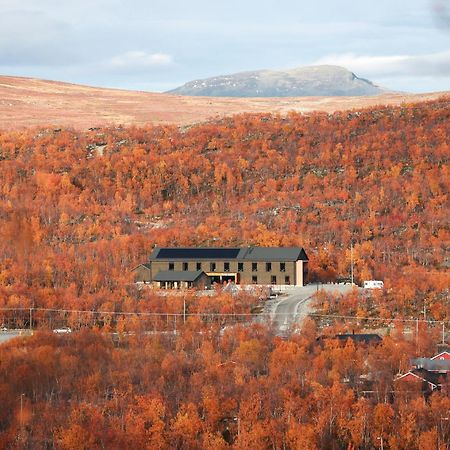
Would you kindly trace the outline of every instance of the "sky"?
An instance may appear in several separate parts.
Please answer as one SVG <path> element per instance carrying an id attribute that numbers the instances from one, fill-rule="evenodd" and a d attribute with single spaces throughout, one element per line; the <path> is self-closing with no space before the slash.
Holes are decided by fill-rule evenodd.
<path id="1" fill-rule="evenodd" d="M 0 0 L 0 74 L 42 78 L 98 86 L 161 92 L 195 79 L 258 69 L 284 69 L 317 64 L 336 64 L 346 67 L 357 75 L 389 89 L 411 92 L 426 92 L 450 90 L 450 0 L 143 0 Z"/>

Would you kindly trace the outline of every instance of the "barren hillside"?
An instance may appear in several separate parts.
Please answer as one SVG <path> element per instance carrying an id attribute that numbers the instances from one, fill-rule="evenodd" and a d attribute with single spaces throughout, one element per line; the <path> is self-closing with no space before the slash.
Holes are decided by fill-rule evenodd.
<path id="1" fill-rule="evenodd" d="M 173 94 L 215 97 L 276 97 L 329 96 L 362 96 L 377 95 L 390 92 L 389 90 L 378 86 L 368 80 L 359 77 L 344 67 L 329 65 L 320 65 L 316 66 L 306 66 L 288 70 L 261 70 L 216 76 L 211 78 L 191 81 L 175 89 L 167 92 Z"/>
<path id="2" fill-rule="evenodd" d="M 247 112 L 271 112 L 286 113 L 293 110 L 301 112 L 322 111 L 329 112 L 382 104 L 398 105 L 403 102 L 408 102 L 435 99 L 444 93 L 420 94 L 386 94 L 377 96 L 357 97 L 237 98 L 191 97 L 90 87 L 58 82 L 16 77 L 0 76 L 0 129 L 13 129 L 34 126 L 70 126 L 78 129 L 115 124 L 130 125 L 156 124 L 173 123 L 182 125 L 205 121 L 212 118 Z"/>

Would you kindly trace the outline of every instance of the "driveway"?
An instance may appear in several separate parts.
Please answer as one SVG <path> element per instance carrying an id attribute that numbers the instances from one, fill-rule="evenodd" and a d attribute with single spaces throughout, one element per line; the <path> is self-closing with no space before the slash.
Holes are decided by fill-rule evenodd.
<path id="1" fill-rule="evenodd" d="M 277 334 L 286 336 L 293 325 L 300 325 L 310 312 L 312 312 L 312 298 L 319 290 L 323 290 L 327 292 L 335 292 L 341 294 L 350 292 L 353 287 L 349 284 L 346 285 L 342 284 L 312 284 L 306 286 L 289 288 L 284 295 L 282 295 L 275 301 L 268 303 L 266 311 L 271 315 L 273 325 L 276 327 Z"/>

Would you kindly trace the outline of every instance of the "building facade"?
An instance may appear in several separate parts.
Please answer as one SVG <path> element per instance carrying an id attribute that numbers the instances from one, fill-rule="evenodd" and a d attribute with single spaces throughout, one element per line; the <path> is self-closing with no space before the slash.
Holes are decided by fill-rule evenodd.
<path id="1" fill-rule="evenodd" d="M 153 281 L 159 288 L 166 289 L 207 289 L 211 287 L 211 279 L 202 270 L 194 271 L 170 271 L 161 271 L 153 277 Z"/>
<path id="2" fill-rule="evenodd" d="M 135 281 L 148 282 L 156 281 L 160 272 L 195 272 L 202 271 L 210 278 L 211 282 L 221 283 L 231 281 L 238 284 L 279 285 L 291 285 L 302 286 L 306 283 L 308 270 L 308 258 L 303 248 L 255 247 L 248 247 L 244 248 L 155 248 L 150 256 L 149 261 L 135 268 Z"/>

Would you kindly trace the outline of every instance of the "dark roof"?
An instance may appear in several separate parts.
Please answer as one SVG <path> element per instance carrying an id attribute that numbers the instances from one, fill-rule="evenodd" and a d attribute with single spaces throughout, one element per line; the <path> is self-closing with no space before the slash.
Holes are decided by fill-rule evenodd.
<path id="1" fill-rule="evenodd" d="M 161 248 L 155 250 L 152 254 L 151 259 L 196 259 L 236 259 L 240 251 L 240 248 Z"/>
<path id="2" fill-rule="evenodd" d="M 441 374 L 433 372 L 431 372 L 425 369 L 420 368 L 418 369 L 414 369 L 410 371 L 410 372 L 423 379 L 437 386 L 445 382 L 446 378 L 446 374 Z"/>
<path id="3" fill-rule="evenodd" d="M 204 272 L 201 270 L 197 271 L 161 271 L 154 276 L 154 281 L 181 281 L 192 282 L 197 280 Z"/>
<path id="4" fill-rule="evenodd" d="M 150 256 L 150 260 L 174 260 L 178 259 L 187 260 L 227 260 L 250 261 L 266 261 L 270 262 L 277 261 L 286 261 L 309 260 L 303 248 L 289 247 L 246 247 L 244 248 L 155 248 Z"/>
<path id="5" fill-rule="evenodd" d="M 243 259 L 251 261 L 296 261 L 300 259 L 304 260 L 308 259 L 305 252 L 302 248 L 297 248 L 293 247 L 289 248 L 277 247 L 249 247 L 243 258 Z"/>
<path id="6" fill-rule="evenodd" d="M 378 334 L 339 334 L 335 336 L 335 339 L 337 339 L 340 341 L 346 341 L 350 339 L 356 343 L 362 343 L 366 344 L 379 343 L 383 340 L 382 339 Z"/>
<path id="7" fill-rule="evenodd" d="M 412 365 L 419 369 L 425 369 L 429 371 L 435 371 L 437 372 L 442 371 L 442 372 L 449 371 L 450 373 L 450 360 L 445 360 L 426 358 L 418 358 L 410 360 Z"/>

